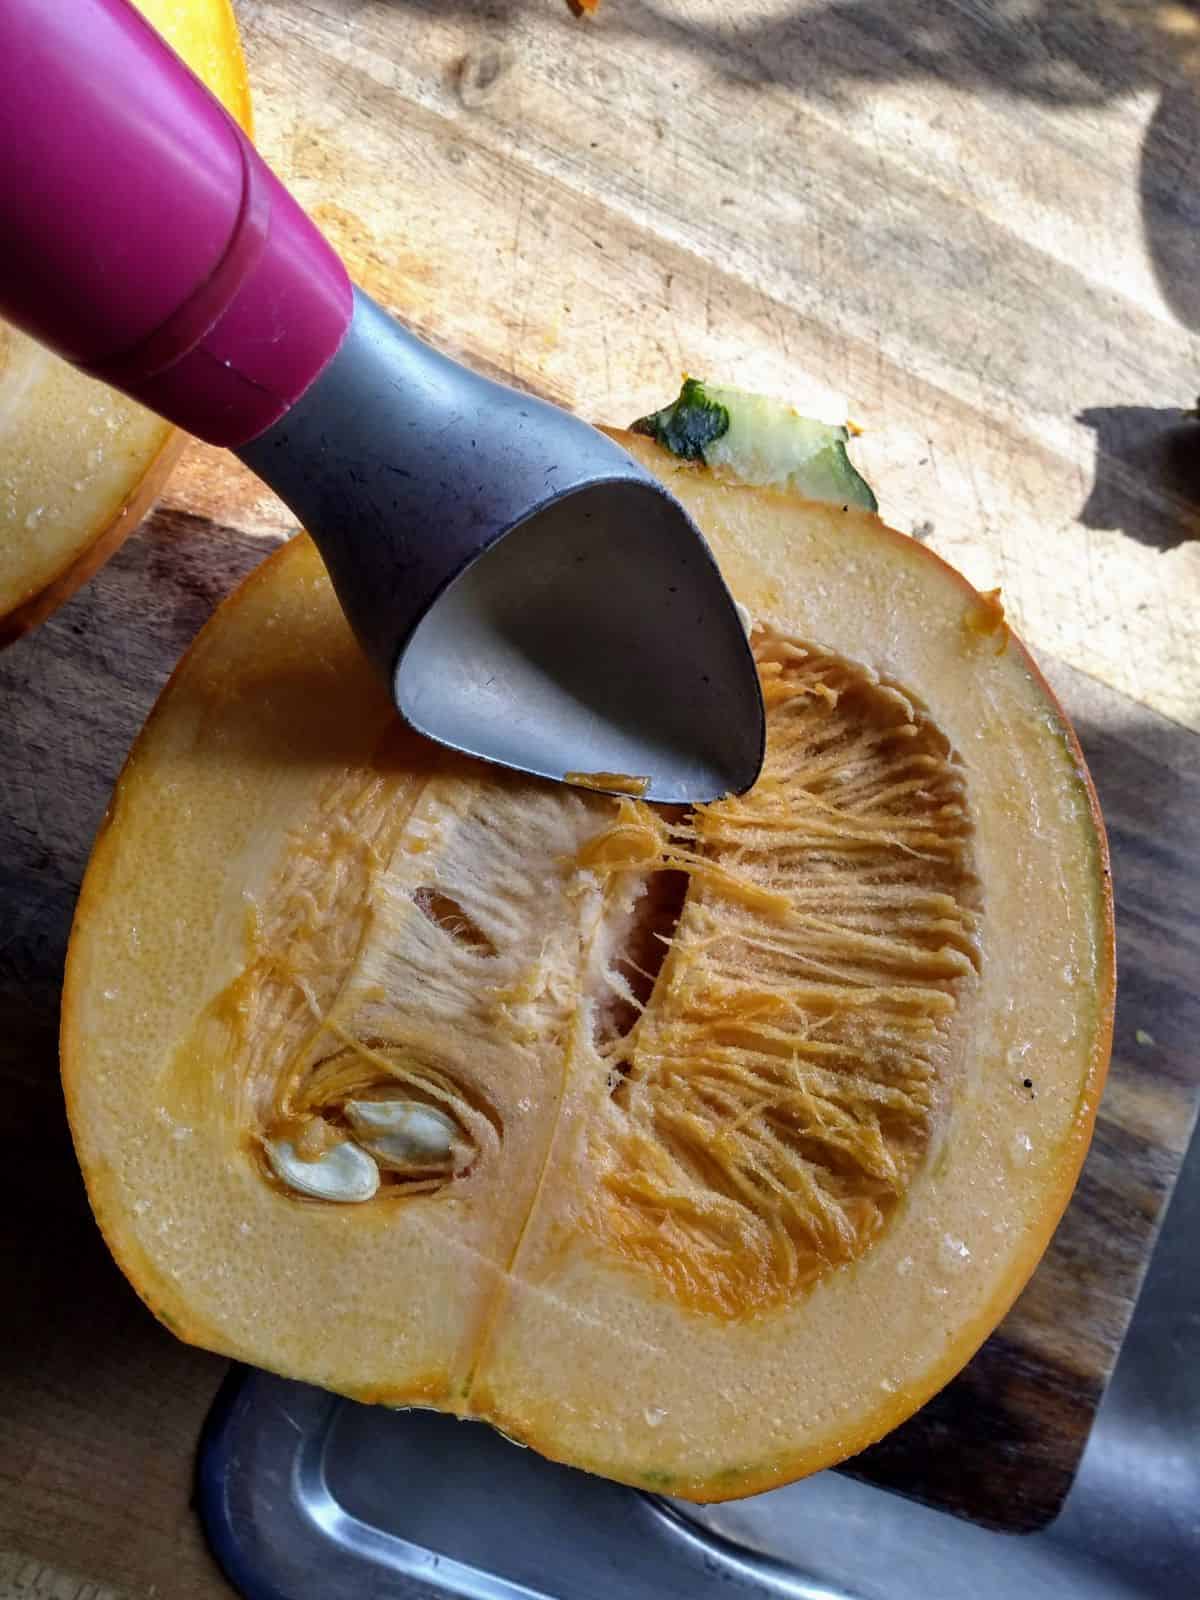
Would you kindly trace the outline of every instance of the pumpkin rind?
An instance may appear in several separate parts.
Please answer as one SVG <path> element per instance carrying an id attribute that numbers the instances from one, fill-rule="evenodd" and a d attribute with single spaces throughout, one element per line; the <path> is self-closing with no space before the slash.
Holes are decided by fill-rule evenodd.
<path id="1" fill-rule="evenodd" d="M 760 943 L 773 915 L 797 927 L 793 892 L 714 840 L 742 814 L 710 807 L 695 828 L 625 800 L 506 777 L 442 753 L 403 732 L 353 645 L 312 545 L 303 537 L 274 554 L 209 623 L 160 700 L 123 773 L 81 893 L 63 997 L 63 1071 L 73 1131 L 94 1209 L 116 1257 L 148 1303 L 185 1339 L 367 1400 L 428 1404 L 491 1421 L 546 1454 L 618 1479 L 701 1500 L 762 1490 L 840 1460 L 900 1422 L 959 1369 L 1011 1304 L 1047 1244 L 1085 1155 L 1108 1058 L 1114 976 L 1107 852 L 1095 800 L 1074 736 L 1024 649 L 958 574 L 872 515 L 732 485 L 620 435 L 688 504 L 761 636 L 806 645 L 804 695 L 846 695 L 844 715 L 923 739 L 925 828 L 958 830 L 946 879 L 903 915 L 911 981 L 955 1016 L 912 1137 L 884 1117 L 903 1162 L 872 1145 L 871 1162 L 899 1175 L 878 1208 L 797 1276 L 704 1272 L 677 1242 L 678 1273 L 657 1269 L 645 1238 L 655 1190 L 641 1184 L 635 1249 L 609 1206 L 642 1093 L 641 1141 L 662 1138 L 654 1035 L 704 906 L 742 896 Z M 287 1195 L 264 1169 L 261 1143 L 282 1113 L 340 1119 L 339 1096 L 383 1093 L 393 1074 L 463 1128 L 463 1161 L 410 1193 L 393 1174 L 364 1206 L 336 1206 Z M 689 879 L 683 914 L 649 1000 L 647 1032 L 616 1041 L 601 996 L 639 909 L 639 874 L 671 870 Z M 767 985 L 706 1053 L 719 1074 L 725 1053 L 801 1035 L 761 1024 Z M 889 905 L 919 879 L 903 869 L 923 835 L 896 833 L 867 879 Z M 820 1018 L 803 1022 L 827 1086 L 848 1048 Z M 895 773 L 861 813 L 878 818 L 907 781 Z M 859 1180 L 836 1155 L 820 1157 L 847 1196 Z M 808 842 L 797 859 L 836 877 L 838 863 Z M 679 1147 L 688 1174 L 735 1182 Z M 678 1097 L 670 1105 L 705 1144 L 703 1120 Z M 806 1004 L 833 1012 L 843 1003 L 808 983 Z M 790 1171 L 815 1148 L 785 1139 Z"/>

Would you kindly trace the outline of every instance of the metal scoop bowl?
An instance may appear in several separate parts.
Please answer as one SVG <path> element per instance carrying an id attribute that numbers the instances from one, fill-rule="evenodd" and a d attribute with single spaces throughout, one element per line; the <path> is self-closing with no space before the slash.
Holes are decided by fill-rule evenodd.
<path id="1" fill-rule="evenodd" d="M 551 779 L 575 775 L 602 789 L 605 776 L 645 781 L 645 798 L 676 803 L 706 801 L 749 788 L 762 765 L 764 719 L 756 671 L 740 619 L 707 545 L 679 503 L 623 449 L 596 429 L 554 406 L 491 381 L 436 353 L 357 291 L 350 329 L 333 361 L 283 419 L 237 453 L 285 499 L 317 540 L 344 610 L 369 657 L 391 684 L 400 711 L 416 729 L 455 749 Z"/>

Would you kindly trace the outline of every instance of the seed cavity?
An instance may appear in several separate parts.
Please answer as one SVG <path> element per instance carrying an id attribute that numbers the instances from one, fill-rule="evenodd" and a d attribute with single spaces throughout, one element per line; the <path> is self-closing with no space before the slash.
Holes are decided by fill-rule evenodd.
<path id="1" fill-rule="evenodd" d="M 372 1199 L 379 1189 L 380 1175 L 377 1164 L 366 1151 L 351 1141 L 340 1142 L 314 1159 L 304 1159 L 291 1139 L 266 1140 L 264 1147 L 269 1165 L 280 1182 L 293 1191 L 308 1198 L 343 1203 L 361 1203 Z"/>
<path id="2" fill-rule="evenodd" d="M 470 916 L 458 901 L 434 887 L 426 885 L 415 890 L 412 897 L 417 907 L 428 920 L 448 934 L 457 942 L 485 956 L 494 957 L 497 953 L 495 944 Z"/>
<path id="3" fill-rule="evenodd" d="M 758 625 L 752 638 L 768 714 L 768 763 L 752 792 L 692 810 L 653 808 L 635 798 L 572 793 L 565 802 L 543 788 L 370 769 L 332 779 L 254 911 L 248 964 L 214 1007 L 194 1059 L 236 1040 L 240 1080 L 215 1102 L 264 1151 L 263 1170 L 298 1199 L 419 1207 L 501 1173 L 506 1116 L 541 1116 L 535 1072 L 568 1069 L 597 1075 L 586 1137 L 591 1173 L 579 1220 L 605 1252 L 615 1252 L 696 1313 L 740 1319 L 788 1302 L 874 1246 L 928 1159 L 960 1076 L 981 959 L 982 896 L 976 879 L 969 771 L 927 708 L 899 682 Z M 198 1122 L 189 1102 L 176 1120 Z M 1011 1062 L 1016 1087 L 1028 1063 Z"/>
<path id="4" fill-rule="evenodd" d="M 753 639 L 768 715 L 768 749 L 762 778 L 750 792 L 670 818 L 628 799 L 580 852 L 580 865 L 607 885 L 608 917 L 632 941 L 648 926 L 670 957 L 656 970 L 641 953 L 625 968 L 607 947 L 600 977 L 623 972 L 625 1009 L 609 1005 L 596 1040 L 612 1093 L 604 1116 L 596 1118 L 591 1150 L 602 1175 L 589 1200 L 588 1220 L 598 1235 L 692 1309 L 737 1318 L 792 1300 L 822 1276 L 861 1255 L 879 1238 L 925 1159 L 961 1067 L 965 1012 L 979 972 L 981 900 L 973 866 L 973 826 L 964 766 L 925 708 L 902 686 L 842 658 L 759 629 Z M 646 912 L 681 875 L 687 895 L 660 930 Z M 628 912 L 637 877 L 647 881 L 639 911 Z"/>
<path id="5" fill-rule="evenodd" d="M 686 872 L 668 870 L 652 872 L 646 877 L 624 916 L 613 918 L 614 949 L 606 964 L 605 987 L 595 1011 L 594 1042 L 601 1054 L 609 1054 L 617 1043 L 629 1034 L 649 1004 L 673 938 L 685 902 L 689 880 Z"/>
<path id="6" fill-rule="evenodd" d="M 432 1106 L 417 1101 L 351 1100 L 344 1107 L 346 1119 L 364 1148 L 384 1167 L 399 1172 L 415 1171 L 422 1172 L 448 1170 L 453 1167 L 459 1127 L 450 1116 Z"/>

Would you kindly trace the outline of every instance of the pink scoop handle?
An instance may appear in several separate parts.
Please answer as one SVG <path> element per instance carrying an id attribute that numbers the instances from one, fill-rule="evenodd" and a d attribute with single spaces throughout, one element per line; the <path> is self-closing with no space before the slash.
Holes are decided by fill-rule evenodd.
<path id="1" fill-rule="evenodd" d="M 123 390 L 176 424 L 216 444 L 236 448 L 266 431 L 305 391 L 340 347 L 352 314 L 352 287 L 341 261 L 224 109 L 127 0 L 1 0 L 0 59 L 5 65 L 0 112 L 0 314 L 87 372 Z"/>

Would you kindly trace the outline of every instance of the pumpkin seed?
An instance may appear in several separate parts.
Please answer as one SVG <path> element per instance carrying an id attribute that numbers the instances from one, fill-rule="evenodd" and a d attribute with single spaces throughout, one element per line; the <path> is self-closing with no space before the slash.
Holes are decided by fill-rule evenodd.
<path id="1" fill-rule="evenodd" d="M 287 1139 L 278 1139 L 264 1144 L 267 1158 L 276 1176 L 290 1189 L 305 1196 L 328 1201 L 355 1203 L 370 1200 L 378 1190 L 380 1179 L 379 1169 L 368 1153 L 353 1142 L 345 1141 L 334 1146 L 312 1162 L 300 1159 L 293 1142 Z"/>
<path id="2" fill-rule="evenodd" d="M 351 1100 L 343 1107 L 347 1120 L 366 1148 L 384 1165 L 401 1168 L 442 1166 L 450 1163 L 459 1130 L 453 1119 L 438 1109 L 422 1102 L 409 1101 Z"/>

